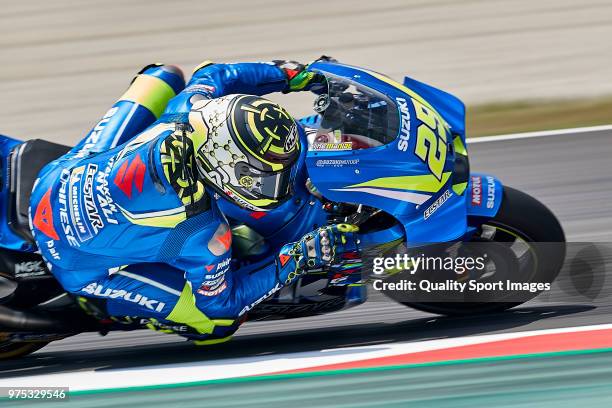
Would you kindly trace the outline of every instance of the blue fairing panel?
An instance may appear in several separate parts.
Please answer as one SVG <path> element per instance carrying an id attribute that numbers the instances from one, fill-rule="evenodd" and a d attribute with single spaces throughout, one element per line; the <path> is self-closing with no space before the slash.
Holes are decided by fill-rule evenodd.
<path id="1" fill-rule="evenodd" d="M 495 176 L 477 173 L 472 173 L 468 185 L 466 193 L 467 198 L 466 203 L 468 216 L 473 217 L 480 217 L 491 218 L 495 217 L 501 205 L 503 192 L 503 185 Z"/>
<path id="2" fill-rule="evenodd" d="M 424 124 L 418 117 L 416 110 L 416 100 L 420 109 L 440 117 L 451 126 L 451 121 L 456 128 L 451 131 L 462 135 L 464 128 L 463 120 L 464 106 L 457 98 L 419 83 L 418 90 L 409 88 L 375 72 L 340 64 L 315 63 L 311 69 L 351 80 L 383 94 L 396 104 L 400 126 L 400 132 L 395 140 L 383 145 L 357 150 L 309 150 L 306 159 L 309 175 L 313 183 L 325 197 L 333 201 L 357 203 L 381 209 L 393 216 L 403 225 L 407 243 L 412 244 L 452 241 L 461 238 L 467 230 L 465 195 L 457 195 L 452 188 L 452 174 L 455 158 L 452 150 L 445 156 L 442 176 L 434 175 L 425 161 L 416 156 L 417 138 L 417 129 Z M 430 100 L 436 103 L 435 107 L 429 104 Z"/>
<path id="3" fill-rule="evenodd" d="M 405 77 L 403 85 L 415 91 L 431 104 L 450 126 L 453 133 L 458 134 L 465 138 L 465 106 L 463 102 L 453 95 L 409 77 Z"/>

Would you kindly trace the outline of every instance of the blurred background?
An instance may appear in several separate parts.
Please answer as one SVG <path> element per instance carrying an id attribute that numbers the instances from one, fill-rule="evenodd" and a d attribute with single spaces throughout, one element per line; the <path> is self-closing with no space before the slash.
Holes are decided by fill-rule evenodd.
<path id="1" fill-rule="evenodd" d="M 533 109 L 543 102 L 561 104 L 566 110 L 555 115 L 565 117 L 576 112 L 576 98 L 584 112 L 612 117 L 612 103 L 601 98 L 612 94 L 612 2 L 605 0 L 409 0 L 364 1 L 352 0 L 291 2 L 284 0 L 175 1 L 152 0 L 53 0 L 0 0 L 0 132 L 22 139 L 44 138 L 71 144 L 80 139 L 123 92 L 137 71 L 151 62 L 179 64 L 188 74 L 201 60 L 228 61 L 250 61 L 292 58 L 305 63 L 325 53 L 350 64 L 369 67 L 398 79 L 408 75 L 456 94 L 482 115 L 477 125 L 504 117 L 512 123 L 531 121 L 523 115 L 551 116 Z M 295 115 L 309 113 L 310 95 L 299 95 L 283 100 Z M 498 124 L 480 132 L 505 130 Z M 556 124 L 553 114 L 549 121 Z M 594 108 L 592 98 L 598 101 Z"/>
<path id="2" fill-rule="evenodd" d="M 188 75 L 203 59 L 224 62 L 294 59 L 306 63 L 324 54 L 387 74 L 400 81 L 406 75 L 451 92 L 469 104 L 467 136 L 612 123 L 612 0 L 311 0 L 295 2 L 284 0 L 0 0 L 0 133 L 22 139 L 41 138 L 71 145 L 83 137 L 123 92 L 140 68 L 154 62 L 180 65 Z M 73 372 L 129 370 L 166 364 L 195 367 L 200 362 L 215 364 L 237 358 L 262 358 L 290 362 L 296 351 L 333 355 L 348 347 L 373 346 L 385 348 L 388 344 L 486 334 L 612 323 L 610 279 L 596 301 L 569 299 L 557 305 L 558 298 L 538 300 L 504 314 L 453 319 L 425 314 L 394 303 L 375 301 L 336 314 L 290 320 L 246 323 L 234 341 L 217 347 L 196 349 L 179 338 L 151 332 L 112 333 L 103 338 L 91 332 L 53 343 L 31 358 L 2 363 L 0 379 L 31 375 L 62 375 Z M 385 398 L 402 401 L 387 390 L 404 390 L 409 406 L 490 406 L 610 406 L 611 353 L 539 359 L 486 362 L 456 366 L 423 367 L 393 376 L 379 372 L 369 378 L 356 376 L 340 384 L 317 376 L 298 384 L 283 381 L 293 398 L 310 398 L 310 406 L 349 404 L 345 391 L 362 406 L 383 404 Z M 504 183 L 538 197 L 558 215 L 570 242 L 612 242 L 612 187 L 608 176 L 611 153 L 610 131 L 469 145 L 472 169 L 496 174 Z M 233 384 L 216 392 L 210 387 L 201 387 L 201 396 L 185 388 L 147 393 L 148 405 L 168 406 L 168 401 L 205 400 L 211 405 L 215 394 L 231 405 L 237 401 L 225 398 Z M 296 116 L 311 113 L 311 95 L 272 95 Z M 116 396 L 99 394 L 102 405 L 125 406 L 126 393 Z M 240 391 L 261 397 L 270 390 L 257 383 L 241 385 Z M 272 394 L 277 402 L 283 389 L 276 388 Z M 599 283 L 592 279 L 587 294 Z M 249 399 L 249 407 L 263 400 Z M 155 381 L 154 376 L 143 376 L 145 381 Z"/>

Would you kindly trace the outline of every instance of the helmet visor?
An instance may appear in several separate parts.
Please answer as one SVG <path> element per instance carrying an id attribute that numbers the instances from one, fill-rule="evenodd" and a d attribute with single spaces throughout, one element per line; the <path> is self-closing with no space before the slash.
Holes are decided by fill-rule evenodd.
<path id="1" fill-rule="evenodd" d="M 281 203 L 291 195 L 291 189 L 295 174 L 295 166 L 291 166 L 285 169 L 275 172 L 263 172 L 243 162 L 236 165 L 236 177 L 238 181 L 241 194 L 245 199 L 260 208 L 273 207 Z"/>

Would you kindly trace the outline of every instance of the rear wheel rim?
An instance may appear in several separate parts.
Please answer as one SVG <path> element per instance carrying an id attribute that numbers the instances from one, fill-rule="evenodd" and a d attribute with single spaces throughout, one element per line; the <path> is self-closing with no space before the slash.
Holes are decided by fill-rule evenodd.
<path id="1" fill-rule="evenodd" d="M 510 250 L 519 264 L 525 264 L 529 262 L 533 264 L 531 268 L 531 274 L 528 279 L 530 280 L 537 275 L 539 268 L 539 258 L 537 250 L 532 244 L 534 242 L 528 235 L 521 231 L 500 223 L 486 223 L 481 226 L 478 237 L 484 241 L 507 244 Z M 531 258 L 530 262 L 528 258 Z"/>

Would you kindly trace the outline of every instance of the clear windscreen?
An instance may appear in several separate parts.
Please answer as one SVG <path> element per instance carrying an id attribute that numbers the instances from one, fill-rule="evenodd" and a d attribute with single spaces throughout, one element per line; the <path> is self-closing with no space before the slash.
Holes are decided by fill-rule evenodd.
<path id="1" fill-rule="evenodd" d="M 327 80 L 327 93 L 321 93 L 315 101 L 314 110 L 322 116 L 318 130 L 315 135 L 309 137 L 310 150 L 356 150 L 377 147 L 390 143 L 396 139 L 399 129 L 399 116 L 395 103 L 385 95 L 373 89 L 342 77 L 324 73 Z"/>

